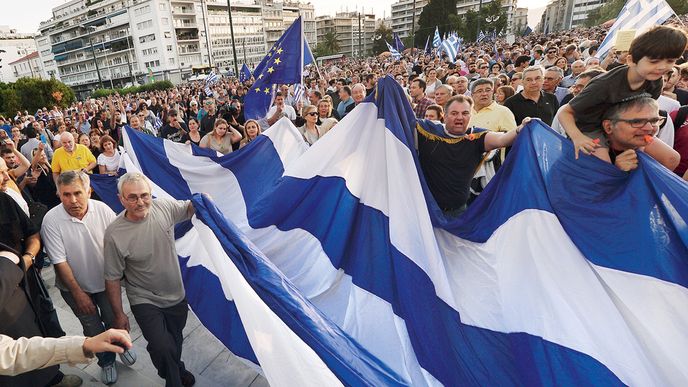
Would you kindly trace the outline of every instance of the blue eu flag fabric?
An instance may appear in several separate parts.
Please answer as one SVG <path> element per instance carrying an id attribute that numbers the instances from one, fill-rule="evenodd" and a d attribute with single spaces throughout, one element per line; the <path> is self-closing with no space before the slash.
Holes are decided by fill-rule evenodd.
<path id="1" fill-rule="evenodd" d="M 242 66 L 242 67 L 239 74 L 239 78 L 240 82 L 244 82 L 250 79 L 252 75 L 246 63 L 245 62 Z"/>
<path id="2" fill-rule="evenodd" d="M 405 49 L 405 47 L 399 37 L 397 33 L 394 33 L 394 45 L 396 49 L 399 53 L 402 53 Z"/>
<path id="3" fill-rule="evenodd" d="M 293 84 L 300 83 L 302 79 L 304 42 L 301 18 L 298 18 L 284 33 L 271 49 L 254 73 L 255 81 L 245 98 L 245 107 L 244 111 L 246 119 L 259 119 L 264 117 L 269 109 L 272 98 L 272 91 L 275 86 L 281 84 Z"/>

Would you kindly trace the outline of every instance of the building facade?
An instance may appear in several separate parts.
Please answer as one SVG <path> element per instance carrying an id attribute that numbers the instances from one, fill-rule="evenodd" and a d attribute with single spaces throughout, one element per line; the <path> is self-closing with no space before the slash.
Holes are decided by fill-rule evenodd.
<path id="1" fill-rule="evenodd" d="M 608 0 L 554 0 L 547 5 L 537 29 L 540 32 L 549 33 L 583 26 L 587 18 L 589 12 L 606 4 Z"/>
<path id="2" fill-rule="evenodd" d="M 373 39 L 375 35 L 376 23 L 375 15 L 370 13 L 354 12 L 339 12 L 332 16 L 326 15 L 318 16 L 316 19 L 317 41 L 321 42 L 325 40 L 325 35 L 329 33 L 334 33 L 339 47 L 339 53 L 347 56 L 362 57 L 370 56 L 372 53 Z"/>
<path id="3" fill-rule="evenodd" d="M 429 2 L 428 0 L 400 0 L 392 4 L 391 9 L 391 29 L 398 34 L 400 38 L 403 38 L 411 36 L 414 30 L 414 24 L 417 30 L 420 15 L 423 9 Z"/>
<path id="4" fill-rule="evenodd" d="M 518 7 L 514 12 L 512 24 L 512 33 L 519 35 L 524 32 L 528 25 L 528 8 L 524 8 Z"/>
<path id="5" fill-rule="evenodd" d="M 41 65 L 41 61 L 38 52 L 35 51 L 17 60 L 10 63 L 9 64 L 12 70 L 13 76 L 15 80 L 20 78 L 29 77 L 29 78 L 46 79 L 46 75 Z"/>
<path id="6" fill-rule="evenodd" d="M 36 51 L 36 44 L 33 34 L 26 34 L 18 33 L 17 31 L 6 26 L 0 26 L 0 82 L 8 83 L 16 81 L 19 78 L 15 76 L 11 63 L 16 61 Z"/>
<path id="7" fill-rule="evenodd" d="M 458 0 L 456 6 L 458 15 L 461 16 L 466 14 L 470 10 L 477 11 L 491 1 L 489 0 Z M 507 16 L 507 25 L 505 34 L 514 33 L 513 24 L 513 20 L 517 5 L 517 0 L 501 0 L 502 7 L 505 11 Z M 489 30 L 490 28 L 489 23 L 483 19 L 480 24 L 484 26 L 484 29 Z"/>
<path id="8" fill-rule="evenodd" d="M 57 77 L 80 93 L 87 93 L 98 87 L 121 87 L 156 80 L 168 80 L 178 83 L 197 73 L 215 68 L 223 72 L 234 68 L 234 54 L 229 23 L 229 14 L 226 0 L 73 0 L 53 9 L 53 15 L 50 20 L 42 22 L 34 43 L 39 53 L 41 64 L 47 74 Z M 301 2 L 274 2 L 270 0 L 257 0 L 251 4 L 232 3 L 232 17 L 237 60 L 239 65 L 245 62 L 251 67 L 256 65 L 288 26 L 302 14 L 304 20 L 304 34 L 313 48 L 317 41 L 313 4 Z M 9 60 L 13 61 L 28 54 L 30 50 Z"/>

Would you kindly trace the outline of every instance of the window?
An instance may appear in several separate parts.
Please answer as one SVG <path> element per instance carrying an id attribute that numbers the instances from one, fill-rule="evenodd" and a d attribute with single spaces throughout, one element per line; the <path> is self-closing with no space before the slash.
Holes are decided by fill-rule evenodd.
<path id="1" fill-rule="evenodd" d="M 161 2 L 159 5 L 159 9 L 162 11 L 164 11 L 166 8 L 165 3 Z"/>
<path id="2" fill-rule="evenodd" d="M 143 43 L 155 41 L 155 34 L 151 34 L 147 35 L 139 37 L 140 44 L 141 43 Z"/>
<path id="3" fill-rule="evenodd" d="M 152 20 L 148 20 L 143 22 L 137 23 L 137 29 L 140 30 L 151 28 L 153 25 Z"/>
<path id="4" fill-rule="evenodd" d="M 146 56 L 157 54 L 158 50 L 157 51 L 157 47 L 153 47 L 151 48 L 150 48 L 142 50 L 143 55 Z"/>
<path id="5" fill-rule="evenodd" d="M 175 63 L 175 62 L 174 58 L 169 58 L 169 63 L 170 65 L 174 65 Z"/>
<path id="6" fill-rule="evenodd" d="M 167 52 L 172 52 L 173 50 L 173 46 L 171 45 L 167 45 Z"/>
<path id="7" fill-rule="evenodd" d="M 151 10 L 150 5 L 145 5 L 145 6 L 137 8 L 134 10 L 134 14 L 137 16 L 143 15 L 151 12 Z"/>
<path id="8" fill-rule="evenodd" d="M 161 23 L 164 27 L 165 26 L 169 25 L 169 19 L 167 18 L 161 18 Z"/>
<path id="9" fill-rule="evenodd" d="M 171 38 L 171 32 L 167 31 L 164 32 L 164 37 L 167 38 Z"/>

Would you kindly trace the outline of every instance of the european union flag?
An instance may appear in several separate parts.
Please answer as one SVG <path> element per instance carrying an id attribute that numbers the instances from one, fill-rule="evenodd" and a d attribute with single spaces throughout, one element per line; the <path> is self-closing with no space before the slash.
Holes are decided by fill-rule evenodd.
<path id="1" fill-rule="evenodd" d="M 250 79 L 252 75 L 247 65 L 244 63 L 242 66 L 242 67 L 239 74 L 239 78 L 240 82 L 244 82 Z"/>
<path id="2" fill-rule="evenodd" d="M 394 33 L 394 43 L 396 50 L 400 53 L 402 53 L 405 49 L 405 47 L 399 37 L 397 33 Z"/>
<path id="3" fill-rule="evenodd" d="M 271 49 L 254 73 L 255 81 L 245 98 L 245 107 L 244 114 L 247 119 L 259 119 L 264 117 L 269 109 L 272 98 L 272 89 L 279 84 L 293 84 L 300 83 L 302 79 L 304 48 L 304 43 L 302 23 L 300 16 L 284 33 Z"/>

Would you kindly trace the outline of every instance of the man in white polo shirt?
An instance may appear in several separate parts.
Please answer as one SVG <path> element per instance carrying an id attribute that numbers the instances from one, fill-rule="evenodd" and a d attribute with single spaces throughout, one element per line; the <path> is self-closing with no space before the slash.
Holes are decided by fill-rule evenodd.
<path id="1" fill-rule="evenodd" d="M 114 314 L 105 292 L 103 244 L 105 229 L 117 216 L 104 202 L 90 200 L 90 180 L 87 174 L 81 171 L 69 171 L 60 174 L 56 182 L 62 205 L 54 207 L 45 216 L 42 224 L 41 235 L 56 273 L 56 285 L 60 290 L 62 296 L 81 322 L 85 336 L 95 336 L 103 332 L 112 325 Z M 111 352 L 98 353 L 98 365 L 102 368 L 101 381 L 107 385 L 117 382 L 117 372 L 115 366 L 115 354 Z M 131 365 L 136 361 L 135 354 L 129 350 L 119 356 L 124 364 Z"/>

